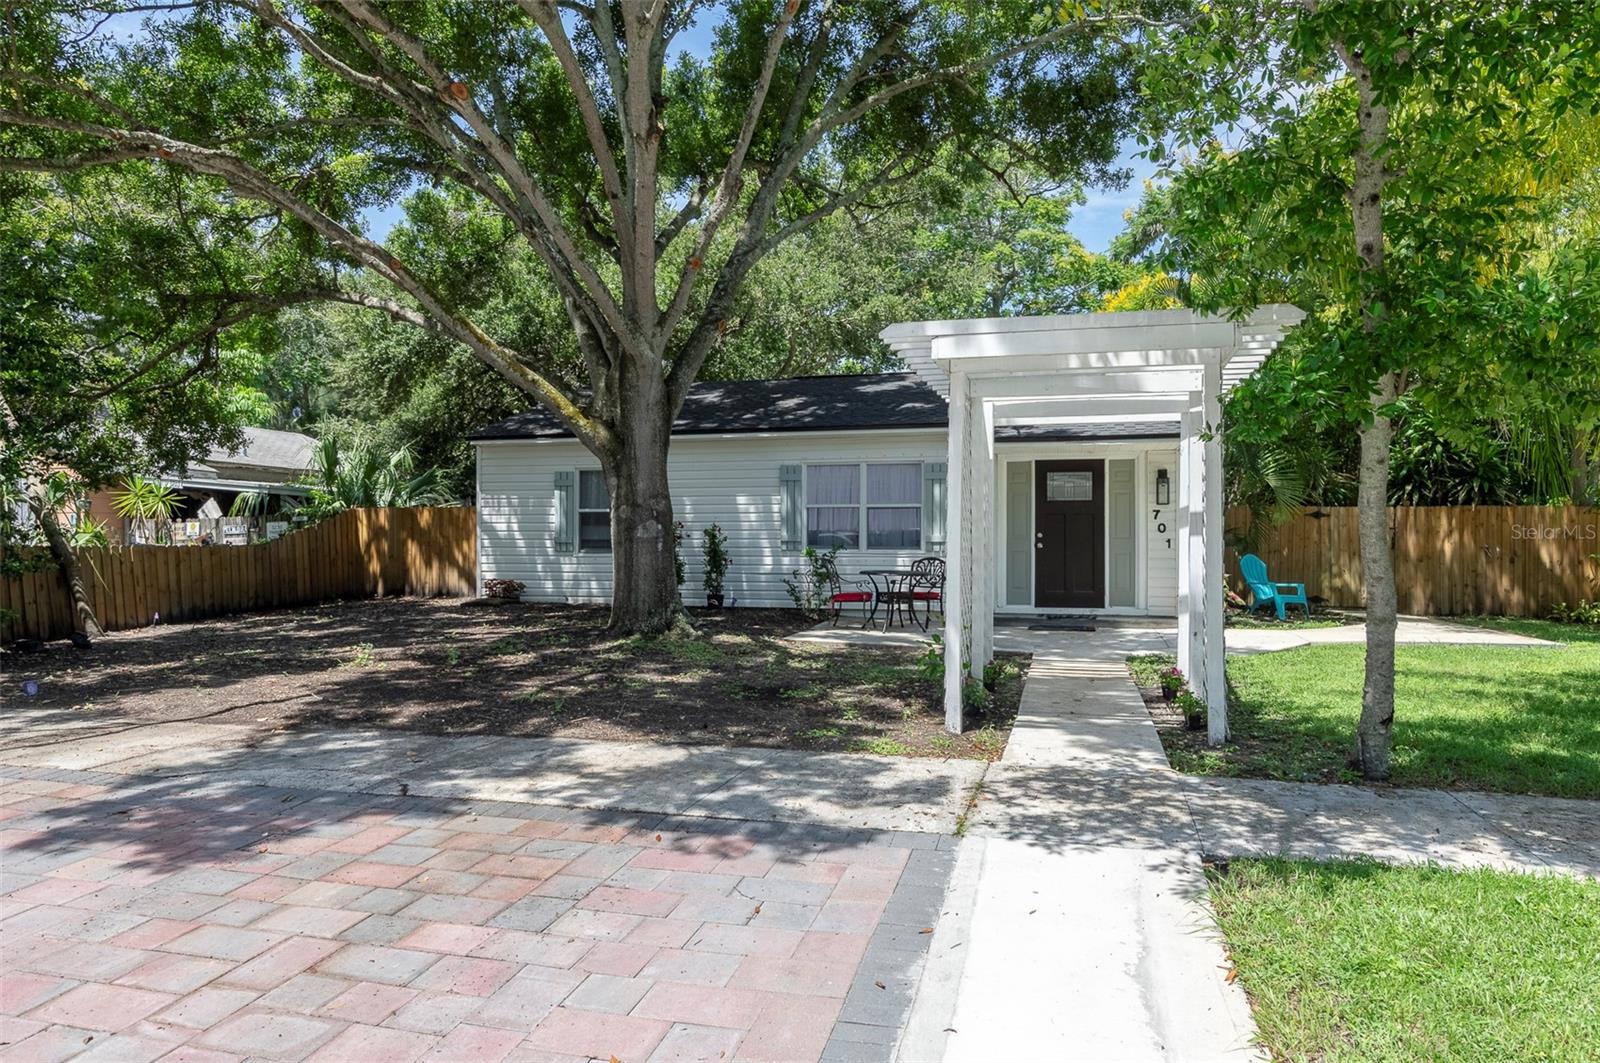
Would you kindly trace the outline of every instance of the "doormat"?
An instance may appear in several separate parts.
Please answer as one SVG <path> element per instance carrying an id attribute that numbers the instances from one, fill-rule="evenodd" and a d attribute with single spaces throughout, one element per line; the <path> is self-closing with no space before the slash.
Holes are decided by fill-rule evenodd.
<path id="1" fill-rule="evenodd" d="M 1041 623 L 1029 625 L 1028 631 L 1058 631 L 1093 632 L 1098 629 L 1093 625 L 1080 623 Z"/>

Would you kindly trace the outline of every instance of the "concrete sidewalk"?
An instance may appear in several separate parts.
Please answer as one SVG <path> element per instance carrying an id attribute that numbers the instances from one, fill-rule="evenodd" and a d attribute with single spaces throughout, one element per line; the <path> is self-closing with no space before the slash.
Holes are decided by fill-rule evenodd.
<path id="1" fill-rule="evenodd" d="M 1505 631 L 1459 623 L 1439 618 L 1406 616 L 1399 619 L 1396 634 L 1397 643 L 1407 645 L 1465 645 L 1538 647 L 1551 648 L 1558 643 Z M 1245 654 L 1277 651 L 1311 645 L 1342 644 L 1363 644 L 1365 640 L 1365 623 L 1322 628 L 1227 627 L 1225 635 L 1228 654 Z"/>
<path id="2" fill-rule="evenodd" d="M 1124 668 L 1129 653 L 1170 651 L 1172 634 L 1156 624 L 1121 622 L 1083 633 L 999 628 L 997 646 L 1036 654 L 1016 728 L 1003 760 L 992 767 L 957 857 L 946 913 L 931 942 L 929 965 L 898 1058 L 905 1061 L 1080 1060 L 1218 1060 L 1255 1058 L 1254 1029 L 1243 991 L 1225 980 L 1228 962 L 1209 915 L 1199 843 L 1179 776 L 1170 770 L 1153 725 Z"/>
<path id="3" fill-rule="evenodd" d="M 1431 862 L 1454 868 L 1489 867 L 1515 871 L 1600 877 L 1600 801 L 1467 792 L 1314 784 L 1271 780 L 1185 777 L 1181 782 L 1205 853 L 1225 856 L 1278 855 L 1324 860 L 1365 856 L 1390 863 Z"/>

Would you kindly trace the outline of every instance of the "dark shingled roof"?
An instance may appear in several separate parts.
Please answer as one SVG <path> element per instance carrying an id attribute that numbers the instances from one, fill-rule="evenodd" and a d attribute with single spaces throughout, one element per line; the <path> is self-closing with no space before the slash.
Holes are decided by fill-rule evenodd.
<path id="1" fill-rule="evenodd" d="M 946 400 L 911 373 L 880 374 L 805 377 L 770 380 L 704 381 L 693 384 L 673 428 L 674 435 L 902 428 L 944 428 L 948 422 Z M 1178 425 L 1172 424 L 1100 424 L 996 429 L 997 442 L 1085 439 L 1178 437 Z M 481 428 L 468 437 L 473 441 L 571 438 L 571 433 L 540 407 Z"/>

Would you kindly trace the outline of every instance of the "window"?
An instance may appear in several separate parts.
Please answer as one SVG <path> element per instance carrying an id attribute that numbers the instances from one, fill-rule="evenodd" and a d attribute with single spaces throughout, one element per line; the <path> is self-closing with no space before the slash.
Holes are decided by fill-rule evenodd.
<path id="1" fill-rule="evenodd" d="M 1071 471 L 1067 472 L 1048 472 L 1046 478 L 1047 501 L 1093 501 L 1093 473 L 1086 471 Z"/>
<path id="2" fill-rule="evenodd" d="M 601 471 L 583 470 L 579 472 L 578 512 L 579 528 L 578 543 L 580 550 L 611 551 L 611 535 L 608 491 Z"/>
<path id="3" fill-rule="evenodd" d="M 874 464 L 823 464 L 806 466 L 805 485 L 806 515 L 806 545 L 823 550 L 832 548 L 882 550 L 920 550 L 922 543 L 922 505 L 923 475 L 921 462 Z"/>
<path id="4" fill-rule="evenodd" d="M 825 551 L 836 546 L 846 549 L 856 549 L 860 542 L 860 466 L 852 464 L 846 465 L 808 465 L 806 480 L 806 544 Z"/>
<path id="5" fill-rule="evenodd" d="M 918 550 L 921 543 L 922 468 L 920 463 L 866 465 L 867 475 L 867 549 Z"/>

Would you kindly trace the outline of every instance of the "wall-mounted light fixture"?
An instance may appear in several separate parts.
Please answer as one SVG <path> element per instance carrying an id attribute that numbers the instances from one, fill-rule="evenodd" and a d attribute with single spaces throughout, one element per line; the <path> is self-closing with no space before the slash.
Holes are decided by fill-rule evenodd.
<path id="1" fill-rule="evenodd" d="M 1155 498 L 1157 506 L 1165 506 L 1170 504 L 1170 492 L 1171 486 L 1167 468 L 1159 468 L 1157 472 L 1155 490 Z"/>

